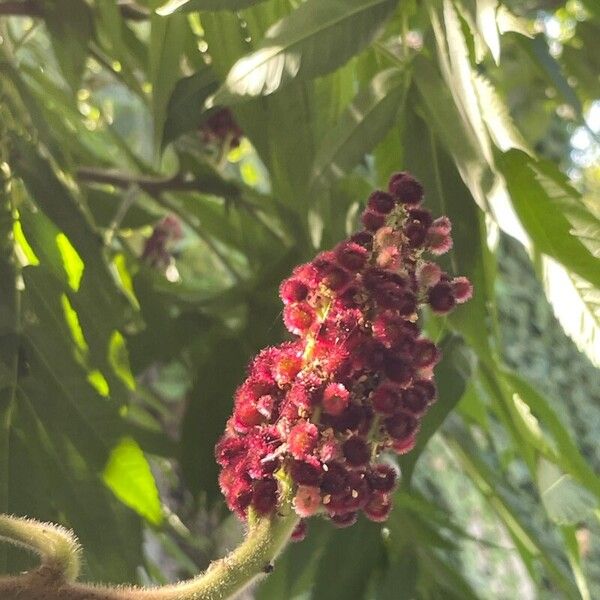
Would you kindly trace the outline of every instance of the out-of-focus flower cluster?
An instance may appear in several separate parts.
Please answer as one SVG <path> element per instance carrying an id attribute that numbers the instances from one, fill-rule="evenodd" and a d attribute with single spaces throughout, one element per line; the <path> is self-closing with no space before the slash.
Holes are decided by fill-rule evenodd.
<path id="1" fill-rule="evenodd" d="M 164 269 L 168 267 L 172 259 L 171 247 L 183 238 L 183 230 L 179 219 L 173 215 L 168 215 L 155 225 L 151 235 L 145 242 L 141 258 L 151 266 L 157 268 Z"/>
<path id="2" fill-rule="evenodd" d="M 230 109 L 226 108 L 222 108 L 211 114 L 202 124 L 200 130 L 201 137 L 205 143 L 216 143 L 221 144 L 227 141 L 229 148 L 234 149 L 238 147 L 243 136 L 243 132 L 237 123 Z"/>
<path id="3" fill-rule="evenodd" d="M 418 307 L 428 304 L 435 313 L 444 314 L 471 297 L 472 287 L 465 277 L 452 278 L 427 257 L 442 254 L 452 247 L 450 220 L 445 217 L 434 219 L 421 205 L 423 194 L 420 184 L 408 173 L 398 173 L 391 177 L 387 191 L 374 191 L 362 216 L 363 230 L 299 267 L 280 286 L 284 323 L 296 339 L 262 350 L 250 365 L 247 380 L 237 389 L 233 414 L 216 449 L 216 459 L 221 466 L 220 485 L 230 509 L 245 519 L 249 507 L 262 516 L 276 511 L 282 489 L 292 489 L 294 510 L 302 519 L 321 512 L 339 527 L 353 524 L 360 510 L 373 521 L 385 521 L 391 509 L 391 494 L 397 481 L 396 469 L 379 459 L 385 450 L 404 454 L 414 447 L 421 419 L 437 396 L 432 372 L 441 355 L 435 344 L 421 335 L 418 323 Z M 305 526 L 302 520 L 295 537 L 302 537 Z"/>

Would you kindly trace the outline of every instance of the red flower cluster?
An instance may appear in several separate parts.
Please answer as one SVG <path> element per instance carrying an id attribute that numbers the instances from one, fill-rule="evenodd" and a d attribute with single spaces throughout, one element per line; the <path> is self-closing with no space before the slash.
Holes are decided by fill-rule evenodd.
<path id="1" fill-rule="evenodd" d="M 243 136 L 243 132 L 235 120 L 231 110 L 227 108 L 223 108 L 214 112 L 202 125 L 200 130 L 202 138 L 205 142 L 213 142 L 222 143 L 229 138 L 229 147 L 233 149 L 238 147 Z"/>
<path id="2" fill-rule="evenodd" d="M 373 521 L 385 521 L 391 509 L 391 494 L 396 482 L 395 468 L 377 460 L 386 449 L 402 455 L 413 448 L 421 419 L 437 395 L 432 372 L 441 355 L 434 343 L 421 336 L 417 322 L 419 305 L 427 304 L 440 315 L 470 298 L 473 289 L 465 277 L 451 279 L 438 265 L 425 260 L 425 253 L 440 254 L 451 248 L 450 221 L 444 217 L 435 220 L 420 204 L 423 196 L 421 185 L 408 173 L 397 173 L 390 179 L 388 192 L 376 191 L 371 195 L 362 218 L 364 230 L 295 269 L 292 276 L 281 284 L 285 326 L 297 339 L 263 350 L 250 365 L 248 377 L 236 393 L 234 412 L 216 449 L 217 462 L 223 467 L 219 481 L 229 507 L 244 518 L 250 506 L 260 515 L 275 512 L 283 485 L 292 486 L 294 510 L 302 518 L 323 512 L 339 527 L 354 523 L 360 510 Z M 303 523 L 295 536 L 302 537 Z"/>

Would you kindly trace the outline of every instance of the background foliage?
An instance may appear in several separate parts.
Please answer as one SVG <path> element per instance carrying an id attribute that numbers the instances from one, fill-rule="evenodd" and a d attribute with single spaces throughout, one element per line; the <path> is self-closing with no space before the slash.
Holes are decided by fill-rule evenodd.
<path id="1" fill-rule="evenodd" d="M 212 452 L 251 354 L 282 337 L 277 285 L 294 265 L 351 232 L 368 191 L 398 169 L 411 169 L 424 183 L 429 208 L 452 217 L 456 236 L 449 266 L 475 282 L 475 299 L 446 320 L 428 316 L 428 332 L 444 343 L 445 357 L 437 372 L 441 400 L 427 417 L 417 449 L 401 461 L 404 477 L 386 527 L 363 522 L 340 532 L 314 519 L 307 541 L 289 547 L 274 572 L 255 592 L 257 598 L 365 599 L 434 598 L 591 598 L 600 596 L 599 496 L 600 350 L 600 148 L 600 10 L 596 1 L 395 0 L 182 0 L 137 2 L 21 0 L 0 2 L 0 162 L 2 167 L 0 292 L 0 510 L 63 523 L 74 529 L 85 547 L 87 578 L 107 582 L 159 582 L 195 573 L 240 538 L 240 526 L 223 510 Z M 206 137 L 206 119 L 227 105 L 245 134 L 241 142 Z M 0 571 L 24 568 L 27 558 L 0 546 Z M 180 223 L 154 250 L 167 214 Z"/>

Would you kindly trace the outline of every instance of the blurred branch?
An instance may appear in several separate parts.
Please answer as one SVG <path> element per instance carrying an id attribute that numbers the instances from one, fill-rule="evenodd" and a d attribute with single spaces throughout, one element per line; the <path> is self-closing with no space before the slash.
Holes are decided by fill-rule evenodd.
<path id="1" fill-rule="evenodd" d="M 44 14 L 43 5 L 36 0 L 17 0 L 13 1 L 0 2 L 0 15 L 9 16 L 18 16 L 43 18 Z M 146 20 L 150 17 L 150 13 L 144 8 L 139 6 L 132 2 L 117 2 L 123 18 L 134 21 L 141 21 Z"/>
<path id="2" fill-rule="evenodd" d="M 185 179 L 179 174 L 166 178 L 118 172 L 113 170 L 106 170 L 93 167 L 81 167 L 77 169 L 76 177 L 81 182 L 109 184 L 119 188 L 127 188 L 135 184 L 149 194 L 154 195 L 168 192 L 195 191 L 201 193 L 230 197 L 238 197 L 240 192 L 236 187 L 225 182 L 212 183 L 195 179 Z"/>
<path id="3" fill-rule="evenodd" d="M 241 277 L 208 235 L 194 223 L 190 222 L 189 218 L 176 204 L 161 196 L 164 192 L 179 192 L 192 191 L 229 197 L 233 194 L 224 194 L 224 188 L 233 192 L 235 197 L 239 199 L 239 189 L 224 182 L 219 182 L 214 185 L 194 179 L 190 180 L 185 179 L 178 174 L 168 178 L 160 178 L 149 176 L 124 173 L 88 167 L 82 167 L 77 170 L 76 176 L 80 182 L 101 183 L 112 185 L 119 188 L 128 189 L 135 185 L 153 197 L 161 206 L 174 213 L 191 227 L 215 255 L 229 273 L 235 282 L 240 283 Z"/>

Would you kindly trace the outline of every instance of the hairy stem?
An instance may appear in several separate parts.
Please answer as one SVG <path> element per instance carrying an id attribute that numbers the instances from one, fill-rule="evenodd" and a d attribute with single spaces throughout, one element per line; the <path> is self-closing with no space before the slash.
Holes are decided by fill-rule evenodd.
<path id="1" fill-rule="evenodd" d="M 19 576 L 0 578 L 0 597 L 4 600 L 115 600 L 223 600 L 231 597 L 264 572 L 285 546 L 298 520 L 291 508 L 291 503 L 286 498 L 278 515 L 258 519 L 251 525 L 246 538 L 234 551 L 224 558 L 212 563 L 204 573 L 188 581 L 157 588 L 119 588 L 97 587 L 71 582 L 79 567 L 79 553 L 77 544 L 69 532 L 56 526 L 0 514 L 0 538 L 25 547 L 42 556 L 42 565 L 37 569 Z"/>

